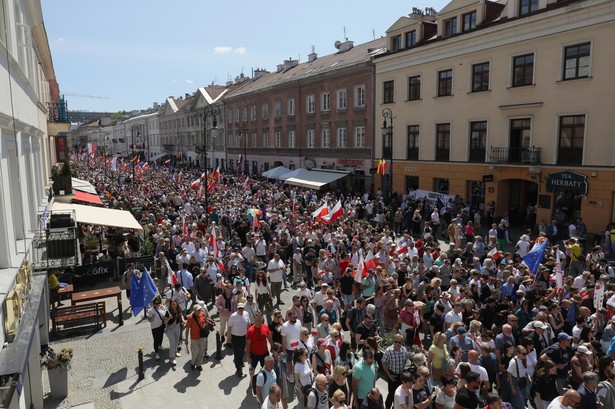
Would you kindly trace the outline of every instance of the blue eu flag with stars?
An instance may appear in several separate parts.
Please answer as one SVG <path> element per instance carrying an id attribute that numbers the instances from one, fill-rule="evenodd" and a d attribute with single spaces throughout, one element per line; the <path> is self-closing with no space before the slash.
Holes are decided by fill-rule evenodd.
<path id="1" fill-rule="evenodd" d="M 523 261 L 528 267 L 533 275 L 536 275 L 538 269 L 543 258 L 548 240 L 544 240 L 541 244 L 535 245 L 529 253 L 523 257 L 522 256 Z"/>
<path id="2" fill-rule="evenodd" d="M 134 316 L 136 316 L 150 303 L 157 293 L 157 289 L 154 282 L 146 268 L 144 268 L 144 272 L 142 273 L 141 278 L 137 277 L 136 270 L 132 275 L 130 302 L 131 308 Z"/>

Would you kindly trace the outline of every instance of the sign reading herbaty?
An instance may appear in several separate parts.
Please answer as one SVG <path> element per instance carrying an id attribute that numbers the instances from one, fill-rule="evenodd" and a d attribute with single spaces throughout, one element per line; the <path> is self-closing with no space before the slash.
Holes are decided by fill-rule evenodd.
<path id="1" fill-rule="evenodd" d="M 571 171 L 561 171 L 559 172 L 551 173 L 547 181 L 547 191 L 551 192 L 554 188 L 561 189 L 574 190 L 578 191 L 581 196 L 586 196 L 588 189 L 587 176 Z"/>

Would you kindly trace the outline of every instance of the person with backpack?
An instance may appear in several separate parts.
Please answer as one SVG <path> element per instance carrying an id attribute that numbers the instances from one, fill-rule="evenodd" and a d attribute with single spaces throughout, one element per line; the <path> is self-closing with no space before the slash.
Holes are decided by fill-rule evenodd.
<path id="1" fill-rule="evenodd" d="M 366 302 L 363 297 L 359 297 L 355 302 L 355 306 L 350 309 L 345 320 L 342 320 L 343 329 L 350 332 L 351 345 L 354 350 L 357 346 L 355 336 L 356 338 L 356 330 L 359 324 L 362 322 L 366 312 Z"/>
<path id="2" fill-rule="evenodd" d="M 328 384 L 327 378 L 324 374 L 320 374 L 315 377 L 315 381 L 311 389 L 307 395 L 307 402 L 305 405 L 306 409 L 329 409 Z"/>
<path id="3" fill-rule="evenodd" d="M 267 399 L 268 393 L 272 385 L 277 385 L 277 376 L 274 367 L 275 362 L 273 356 L 267 356 L 264 360 L 264 365 L 256 376 L 253 377 L 253 391 L 257 400 L 260 408 Z"/>

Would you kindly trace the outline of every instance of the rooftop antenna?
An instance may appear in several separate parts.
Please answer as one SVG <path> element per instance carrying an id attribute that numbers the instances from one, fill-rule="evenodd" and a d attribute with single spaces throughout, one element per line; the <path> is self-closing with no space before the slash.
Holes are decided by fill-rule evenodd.
<path id="1" fill-rule="evenodd" d="M 375 40 L 376 39 L 375 34 L 375 29 L 372 29 L 373 40 Z"/>
<path id="2" fill-rule="evenodd" d="M 346 28 L 347 27 L 343 26 L 343 30 L 344 36 L 345 41 L 348 41 L 348 39 L 346 35 Z"/>
<path id="3" fill-rule="evenodd" d="M 298 57 L 298 61 L 300 64 L 301 60 L 301 55 L 299 52 Z"/>

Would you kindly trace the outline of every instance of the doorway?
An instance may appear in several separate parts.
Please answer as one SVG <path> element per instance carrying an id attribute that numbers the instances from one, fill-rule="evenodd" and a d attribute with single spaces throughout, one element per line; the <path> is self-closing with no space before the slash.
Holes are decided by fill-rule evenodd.
<path id="1" fill-rule="evenodd" d="M 531 118 L 520 118 L 518 119 L 512 119 L 510 122 L 509 147 L 509 152 L 508 161 L 512 163 L 518 163 L 522 162 L 522 152 L 530 147 L 531 125 Z"/>

